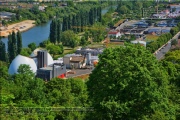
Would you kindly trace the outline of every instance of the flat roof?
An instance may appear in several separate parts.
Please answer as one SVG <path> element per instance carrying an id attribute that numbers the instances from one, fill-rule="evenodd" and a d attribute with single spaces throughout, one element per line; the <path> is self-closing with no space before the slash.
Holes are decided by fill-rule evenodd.
<path id="1" fill-rule="evenodd" d="M 40 68 L 40 70 L 52 70 L 54 68 L 51 66 L 46 67 Z"/>

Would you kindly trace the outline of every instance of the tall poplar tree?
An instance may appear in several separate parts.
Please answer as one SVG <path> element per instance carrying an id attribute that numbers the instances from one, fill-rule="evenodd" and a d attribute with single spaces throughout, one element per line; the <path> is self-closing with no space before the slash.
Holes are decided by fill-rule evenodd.
<path id="1" fill-rule="evenodd" d="M 54 20 L 53 19 L 50 25 L 50 35 L 49 36 L 50 42 L 53 42 L 53 30 L 54 32 L 53 28 L 53 24 Z"/>
<path id="2" fill-rule="evenodd" d="M 0 39 L 0 60 L 2 61 L 6 61 L 6 52 L 5 43 L 3 43 Z"/>
<path id="3" fill-rule="evenodd" d="M 12 34 L 9 34 L 8 37 L 8 58 L 10 63 L 13 59 L 13 57 L 12 50 L 13 52 L 12 41 Z"/>
<path id="4" fill-rule="evenodd" d="M 55 18 L 55 21 L 53 25 L 54 31 L 54 37 L 53 35 L 54 38 L 53 43 L 56 44 L 57 40 L 57 20 Z"/>
<path id="5" fill-rule="evenodd" d="M 72 24 L 72 26 L 77 26 L 77 22 L 76 15 L 73 15 Z M 77 28 L 75 27 L 73 27 L 73 31 L 76 33 L 77 32 Z"/>
<path id="6" fill-rule="evenodd" d="M 12 46 L 11 44 L 12 50 L 12 55 L 13 59 L 16 57 L 17 53 L 17 41 L 15 32 L 13 30 L 12 35 Z"/>
<path id="7" fill-rule="evenodd" d="M 61 24 L 62 24 L 60 20 L 58 20 L 57 23 L 57 42 L 60 43 L 61 42 L 60 38 L 61 40 Z"/>
<path id="8" fill-rule="evenodd" d="M 50 37 L 50 42 L 56 44 L 57 38 L 57 20 L 54 19 L 54 21 L 53 19 L 50 25 L 50 34 L 49 39 Z"/>
<path id="9" fill-rule="evenodd" d="M 22 49 L 22 37 L 20 31 L 18 31 L 17 34 L 17 54 L 21 54 L 20 53 Z"/>

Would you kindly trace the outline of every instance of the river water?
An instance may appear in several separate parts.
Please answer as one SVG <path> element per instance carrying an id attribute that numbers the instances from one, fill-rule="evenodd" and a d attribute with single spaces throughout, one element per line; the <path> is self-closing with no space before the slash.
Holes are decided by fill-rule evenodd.
<path id="1" fill-rule="evenodd" d="M 28 45 L 29 44 L 33 42 L 37 44 L 35 45 L 39 45 L 39 43 L 43 41 L 48 39 L 50 31 L 50 27 L 51 19 L 48 23 L 40 25 L 34 27 L 29 30 L 22 33 L 21 32 L 22 38 L 22 43 L 23 47 L 27 47 Z M 108 7 L 107 7 L 103 9 L 102 8 L 101 14 L 103 15 L 112 7 L 110 6 Z M 8 38 L 2 38 L 1 40 L 5 43 L 6 47 L 7 50 L 7 46 Z M 118 7 L 117 6 L 117 5 L 115 6 L 111 6 L 114 8 Z"/>

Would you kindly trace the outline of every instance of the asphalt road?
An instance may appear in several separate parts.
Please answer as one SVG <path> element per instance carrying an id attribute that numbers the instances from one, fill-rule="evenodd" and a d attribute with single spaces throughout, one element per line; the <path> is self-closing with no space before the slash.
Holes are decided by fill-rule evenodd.
<path id="1" fill-rule="evenodd" d="M 162 59 L 163 57 L 164 59 L 165 54 L 170 50 L 171 46 L 171 40 L 175 39 L 178 40 L 178 35 L 179 37 L 180 33 L 179 31 L 175 36 L 164 45 L 155 52 L 156 54 L 155 55 L 158 60 Z"/>
<path id="2" fill-rule="evenodd" d="M 155 55 L 158 60 L 162 59 L 166 53 L 170 50 L 171 46 L 171 42 L 168 42 L 167 45 L 166 45 L 163 47 L 158 51 L 157 50 L 157 54 Z"/>

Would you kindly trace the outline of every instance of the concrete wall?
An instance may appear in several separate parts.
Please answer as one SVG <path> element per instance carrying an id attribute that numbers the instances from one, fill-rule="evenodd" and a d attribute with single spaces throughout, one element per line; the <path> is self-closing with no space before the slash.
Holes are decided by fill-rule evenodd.
<path id="1" fill-rule="evenodd" d="M 70 61 L 70 57 L 63 57 L 63 63 L 65 64 L 67 69 L 70 69 L 71 68 Z"/>

